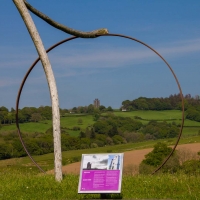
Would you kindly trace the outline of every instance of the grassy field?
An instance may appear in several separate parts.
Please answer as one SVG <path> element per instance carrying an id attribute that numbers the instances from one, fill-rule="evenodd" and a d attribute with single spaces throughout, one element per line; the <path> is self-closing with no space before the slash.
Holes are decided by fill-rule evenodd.
<path id="1" fill-rule="evenodd" d="M 0 184 L 0 199 L 14 200 L 23 199 L 32 199 L 30 200 L 39 199 L 45 200 L 54 199 L 60 200 L 67 199 L 100 199 L 100 194 L 78 194 L 78 185 L 79 177 L 76 175 L 66 175 L 61 183 L 56 182 L 53 175 L 40 175 L 32 173 L 28 171 L 23 171 L 23 172 L 16 170 L 5 169 L 0 171 L 0 175 L 1 179 Z M 109 198 L 116 199 L 185 199 L 189 200 L 196 199 L 200 199 L 200 186 L 199 181 L 200 175 L 194 176 L 187 176 L 183 174 L 161 174 L 152 176 L 145 175 L 130 176 L 124 175 L 122 179 L 122 189 L 121 194 L 112 194 Z"/>
<path id="2" fill-rule="evenodd" d="M 177 120 L 181 119 L 182 115 L 182 112 L 177 110 L 168 110 L 164 111 L 140 111 L 124 112 L 117 112 L 113 113 L 117 116 L 128 117 L 135 118 L 133 117 L 138 116 L 141 117 L 142 119 L 151 120 L 171 120 L 175 119 Z"/>
<path id="3" fill-rule="evenodd" d="M 114 115 L 119 116 L 126 117 L 130 117 L 134 119 L 135 116 L 141 117 L 144 120 L 139 120 L 144 124 L 148 123 L 151 120 L 157 120 L 162 121 L 166 120 L 169 123 L 176 122 L 177 124 L 181 124 L 182 122 L 182 112 L 177 110 L 172 110 L 168 111 L 141 111 L 123 112 L 117 111 L 119 112 L 113 112 Z M 86 128 L 94 123 L 92 115 L 85 115 L 69 114 L 64 117 L 61 117 L 61 126 L 63 127 L 72 128 L 76 126 L 80 127 L 83 130 L 87 129 Z M 43 133 L 52 126 L 52 124 L 51 120 L 48 120 L 44 121 L 35 123 L 33 122 L 20 124 L 20 128 L 22 132 L 31 132 L 29 133 L 39 132 Z M 189 120 L 185 120 L 184 124 L 183 135 L 197 135 L 200 130 L 200 122 L 197 122 Z M 13 124 L 8 126 L 3 126 L 0 132 L 7 131 L 16 130 L 16 126 L 17 125 Z M 80 131 L 67 130 L 69 134 L 77 137 Z M 78 122 L 81 118 L 82 123 L 78 123 Z M 105 112 L 104 115 L 106 114 Z"/>
<path id="4" fill-rule="evenodd" d="M 45 120 L 47 121 L 38 122 L 34 123 L 36 122 L 21 123 L 19 124 L 20 128 L 21 131 L 24 132 L 28 132 L 32 133 L 37 132 L 45 133 L 47 129 L 49 129 L 52 125 L 52 121 L 50 120 Z M 1 132 L 6 131 L 10 131 L 17 130 L 16 126 L 17 125 L 13 124 L 8 126 L 8 125 L 2 127 L 0 131 Z"/>
<path id="5" fill-rule="evenodd" d="M 73 127 L 77 126 L 84 130 L 89 126 L 93 124 L 94 123 L 92 115 L 69 115 L 65 117 L 61 117 L 61 127 L 73 128 Z M 23 123 L 19 124 L 20 126 L 20 130 L 23 132 L 28 132 L 32 133 L 36 132 L 45 133 L 52 125 L 52 121 L 50 120 L 44 120 L 46 121 L 38 122 L 34 123 L 36 122 Z M 11 124 L 13 125 L 9 125 L 3 126 L 0 132 L 17 130 L 15 124 Z M 71 135 L 75 135 L 79 134 L 80 131 L 78 131 L 68 130 L 69 134 Z M 82 123 L 78 123 L 79 118 L 80 119 L 82 120 Z"/>
<path id="6" fill-rule="evenodd" d="M 100 194 L 77 194 L 78 184 L 78 176 L 74 175 L 67 175 L 61 183 L 55 182 L 53 175 L 42 175 L 27 156 L 20 158 L 16 158 L 0 161 L 0 175 L 1 179 L 0 184 L 0 199 L 72 199 L 100 199 Z M 130 176 L 123 174 L 122 191 L 121 195 L 112 195 L 111 198 L 136 199 L 200 199 L 200 185 L 199 183 L 200 175 L 194 176 L 187 176 L 183 174 L 170 175 L 168 174 L 161 174 L 153 176 L 143 176 L 145 175 Z M 131 143 L 112 146 L 108 146 L 90 149 L 67 151 L 63 152 L 63 166 L 80 160 L 82 154 L 124 152 L 136 149 L 141 149 L 153 147 L 158 141 L 164 142 L 168 145 L 174 145 L 176 140 L 171 138 L 167 139 L 152 141 L 148 141 L 137 143 Z M 177 124 L 181 122 L 181 111 L 136 111 L 132 112 L 114 112 L 115 116 L 132 117 L 138 116 L 146 120 L 140 120 L 144 123 L 146 123 L 150 120 L 166 120 L 169 122 L 175 121 Z M 71 128 L 78 125 L 82 130 L 94 123 L 92 115 L 69 115 L 61 118 L 61 126 Z M 182 144 L 200 142 L 200 135 L 198 135 L 200 128 L 200 123 L 188 120 L 185 120 L 185 126 L 183 130 L 183 135 L 179 144 Z M 20 127 L 23 132 L 44 132 L 51 127 L 51 120 L 37 123 L 28 123 L 20 124 Z M 52 153 L 39 156 L 34 156 L 35 161 L 46 171 L 54 168 L 54 157 Z M 16 130 L 15 124 L 8 126 L 4 126 L 0 131 L 0 133 L 6 131 Z M 69 130 L 70 135 L 75 135 L 80 132 Z M 78 119 L 82 119 L 82 124 L 78 123 Z M 2 139 L 0 136 L 0 144 Z"/>
<path id="7" fill-rule="evenodd" d="M 152 147 L 158 142 L 160 141 L 165 143 L 168 145 L 174 145 L 177 139 L 173 139 L 169 138 L 171 139 L 167 139 L 152 141 L 148 141 L 136 143 L 130 143 L 118 145 L 108 146 L 95 148 L 76 150 L 66 151 L 62 152 L 63 161 L 63 165 L 66 165 L 75 162 L 80 161 L 81 157 L 82 154 L 101 153 L 112 153 L 119 152 L 117 153 L 124 152 L 139 149 L 151 148 Z M 32 162 L 29 157 L 23 157 L 19 158 L 15 158 L 4 160 L 0 160 L 0 171 L 8 166 L 9 168 L 14 169 L 22 170 L 23 171 L 25 169 L 38 172 L 38 170 L 34 164 Z M 51 154 L 47 154 L 38 156 L 33 156 L 34 160 L 41 166 L 43 170 L 50 170 L 54 168 L 54 158 L 53 153 L 49 153 Z M 200 143 L 200 136 L 193 136 L 191 137 L 182 137 L 179 143 L 179 144 L 196 143 Z"/>

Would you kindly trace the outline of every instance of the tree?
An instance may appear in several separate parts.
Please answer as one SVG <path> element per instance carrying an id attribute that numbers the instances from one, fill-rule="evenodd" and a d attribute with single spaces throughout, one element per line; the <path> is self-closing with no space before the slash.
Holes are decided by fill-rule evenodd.
<path id="1" fill-rule="evenodd" d="M 111 111 L 112 113 L 113 110 L 111 106 L 108 106 L 107 111 Z"/>
<path id="2" fill-rule="evenodd" d="M 8 145 L 4 144 L 1 144 L 0 147 L 0 160 L 11 158 L 11 150 Z"/>
<path id="3" fill-rule="evenodd" d="M 90 113 L 94 113 L 94 108 L 95 110 L 94 105 L 90 104 L 88 107 L 87 112 Z"/>
<path id="4" fill-rule="evenodd" d="M 145 158 L 142 162 L 148 165 L 154 166 L 156 167 L 160 165 L 165 157 L 170 153 L 172 149 L 171 147 L 166 147 L 168 146 L 164 143 L 163 143 L 160 142 L 155 145 L 154 144 L 154 148 L 153 151 L 152 151 L 146 155 L 145 154 Z"/>
<path id="5" fill-rule="evenodd" d="M 5 107 L 4 106 L 0 107 L 0 122 L 5 124 L 8 118 L 8 114 L 9 110 Z"/>
<path id="6" fill-rule="evenodd" d="M 25 121 L 30 121 L 31 117 L 32 114 L 37 112 L 37 108 L 33 107 L 24 107 L 21 111 L 21 112 L 25 118 L 27 120 Z"/>
<path id="7" fill-rule="evenodd" d="M 154 149 L 149 153 L 146 156 L 145 154 L 145 158 L 141 163 L 139 167 L 139 172 L 142 173 L 147 174 L 152 173 L 155 168 L 162 164 L 163 160 L 169 155 L 172 150 L 172 148 L 167 146 L 165 143 L 160 142 L 155 145 L 154 144 Z M 176 153 L 174 153 L 170 158 L 167 163 L 163 166 L 163 172 L 169 172 L 173 173 L 177 171 L 179 169 L 180 165 L 178 157 Z"/>
<path id="8" fill-rule="evenodd" d="M 90 137 L 91 139 L 95 139 L 96 138 L 96 134 L 93 128 L 91 128 Z"/>
<path id="9" fill-rule="evenodd" d="M 0 107 L 0 111 L 6 111 L 8 114 L 9 111 L 6 107 L 2 106 Z"/>
<path id="10" fill-rule="evenodd" d="M 81 131 L 79 135 L 80 138 L 86 138 L 86 133 L 82 131 Z"/>
<path id="11" fill-rule="evenodd" d="M 62 179 L 62 162 L 61 147 L 60 124 L 60 115 L 59 108 L 58 95 L 55 78 L 52 70 L 51 65 L 41 39 L 35 26 L 30 14 L 29 15 L 28 9 L 35 14 L 53 26 L 70 34 L 75 35 L 79 37 L 88 37 L 86 38 L 92 37 L 96 37 L 99 35 L 106 34 L 108 33 L 107 29 L 100 29 L 95 31 L 89 32 L 86 33 L 74 30 L 60 24 L 59 24 L 52 20 L 48 17 L 40 12 L 39 12 L 24 0 L 13 0 L 29 32 L 38 53 L 45 72 L 45 73 L 49 87 L 50 94 L 51 98 L 52 107 L 53 123 L 54 145 L 54 153 L 55 163 L 54 161 L 55 166 L 54 171 L 55 169 L 55 177 L 57 181 L 61 181 Z"/>
<path id="12" fill-rule="evenodd" d="M 76 113 L 77 111 L 77 107 L 73 107 L 72 110 L 73 113 Z"/>
<path id="13" fill-rule="evenodd" d="M 48 120 L 52 119 L 52 107 L 48 106 L 42 107 L 44 106 L 40 106 L 37 110 L 37 112 L 41 114 L 41 115 L 44 120 Z"/>
<path id="14" fill-rule="evenodd" d="M 100 118 L 101 113 L 99 109 L 95 109 L 94 111 L 93 120 L 96 121 Z"/>
<path id="15" fill-rule="evenodd" d="M 126 100 L 122 102 L 122 106 L 124 109 L 128 109 L 130 105 L 131 101 L 130 100 Z"/>
<path id="16" fill-rule="evenodd" d="M 106 107 L 102 105 L 100 105 L 99 108 L 100 111 L 105 111 L 106 109 Z"/>
<path id="17" fill-rule="evenodd" d="M 34 113 L 31 115 L 31 119 L 30 120 L 34 122 L 38 122 L 42 120 L 42 117 L 40 113 Z"/>

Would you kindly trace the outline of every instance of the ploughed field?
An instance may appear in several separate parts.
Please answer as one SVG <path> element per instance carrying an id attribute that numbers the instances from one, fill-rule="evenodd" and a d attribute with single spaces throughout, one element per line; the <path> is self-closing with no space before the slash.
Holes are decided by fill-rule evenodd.
<path id="1" fill-rule="evenodd" d="M 138 169 L 138 167 L 141 162 L 145 157 L 145 155 L 149 153 L 154 148 L 150 148 L 146 149 L 136 150 L 124 152 L 124 160 L 123 167 L 124 171 L 131 170 L 132 170 L 132 173 L 137 173 Z M 177 150 L 182 150 L 190 152 L 196 153 L 200 151 L 200 143 L 193 143 L 191 144 L 182 144 L 177 146 Z M 79 174 L 80 170 L 80 162 L 74 162 L 76 163 L 69 164 L 65 166 L 63 166 L 63 173 L 66 174 Z M 48 171 L 48 173 L 54 173 L 52 169 L 51 171 Z"/>

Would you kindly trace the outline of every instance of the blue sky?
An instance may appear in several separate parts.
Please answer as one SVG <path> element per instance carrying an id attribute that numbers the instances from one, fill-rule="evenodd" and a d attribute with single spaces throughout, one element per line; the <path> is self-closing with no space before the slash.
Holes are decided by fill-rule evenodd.
<path id="1" fill-rule="evenodd" d="M 41 1 L 28 0 L 30 4 L 56 21 L 72 28 L 84 31 L 89 31 L 100 28 L 107 28 L 110 33 L 124 34 L 145 42 L 159 52 L 167 61 L 175 72 L 182 87 L 183 94 L 200 95 L 199 87 L 200 83 L 200 1 L 172 0 L 165 1 L 155 0 L 150 1 L 144 0 L 127 0 L 123 1 L 117 0 L 113 1 L 103 0 L 99 1 L 89 0 L 70 0 L 66 1 L 60 0 Z M 60 46 L 49 53 L 49 58 L 51 62 L 58 88 L 60 108 L 71 108 L 75 106 L 86 106 L 93 103 L 94 98 L 99 98 L 102 105 L 119 108 L 122 101 L 127 99 L 132 100 L 141 96 L 150 97 L 165 97 L 179 92 L 178 88 L 172 74 L 168 68 L 158 56 L 142 45 L 133 41 L 117 37 L 101 37 L 94 39 L 76 39 Z M 15 108 L 16 97 L 22 80 L 31 65 L 37 57 L 37 52 L 22 20 L 12 0 L 2 0 L 0 16 L 0 94 L 0 106 L 5 106 L 10 109 L 11 107 Z M 20 101 L 20 108 L 27 106 L 32 106 L 37 107 L 51 104 L 49 92 L 43 69 L 41 64 L 37 64 L 26 82 Z M 58 42 L 71 36 L 52 27 L 37 17 L 31 14 L 41 37 L 44 45 L 46 49 Z"/>

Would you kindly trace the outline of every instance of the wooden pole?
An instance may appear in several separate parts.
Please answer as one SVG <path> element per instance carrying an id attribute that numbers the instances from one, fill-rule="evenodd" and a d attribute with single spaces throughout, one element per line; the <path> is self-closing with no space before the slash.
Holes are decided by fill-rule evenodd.
<path id="1" fill-rule="evenodd" d="M 61 145 L 60 124 L 60 118 L 59 103 L 57 90 L 56 83 L 52 69 L 51 65 L 39 34 L 35 25 L 33 21 L 23 0 L 13 0 L 27 28 L 35 46 L 40 58 L 47 80 L 50 92 L 52 107 L 53 128 L 54 148 L 54 163 L 55 177 L 56 181 L 62 181 L 62 160 Z"/>

